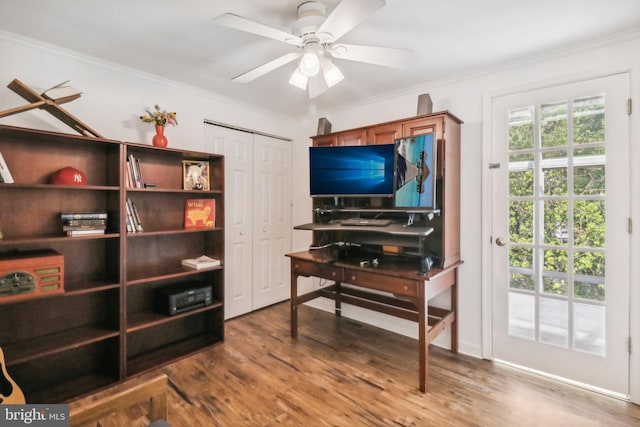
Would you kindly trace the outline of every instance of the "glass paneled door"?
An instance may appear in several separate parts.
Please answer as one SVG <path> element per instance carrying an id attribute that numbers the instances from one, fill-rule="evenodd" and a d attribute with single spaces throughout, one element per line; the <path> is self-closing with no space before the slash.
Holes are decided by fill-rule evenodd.
<path id="1" fill-rule="evenodd" d="M 628 394 L 629 280 L 629 163 L 627 98 L 629 91 L 628 75 L 621 74 L 592 80 L 496 98 L 492 105 L 492 216 L 493 354 L 495 358 L 622 394 Z"/>

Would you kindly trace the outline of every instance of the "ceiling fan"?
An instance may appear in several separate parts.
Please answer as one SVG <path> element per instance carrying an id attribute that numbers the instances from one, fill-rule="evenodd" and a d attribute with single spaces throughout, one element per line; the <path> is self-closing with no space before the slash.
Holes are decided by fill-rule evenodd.
<path id="1" fill-rule="evenodd" d="M 337 43 L 337 40 L 364 20 L 371 14 L 385 5 L 385 0 L 342 0 L 327 17 L 325 5 L 318 1 L 307 1 L 298 5 L 297 10 L 298 17 L 290 33 L 271 27 L 231 13 L 224 14 L 213 20 L 218 24 L 262 36 L 289 44 L 298 48 L 297 52 L 284 55 L 233 78 L 232 81 L 244 83 L 249 82 L 291 62 L 299 59 L 298 65 L 291 76 L 289 83 L 303 90 L 308 89 L 309 98 L 314 98 L 341 81 L 345 77 L 332 60 L 343 59 L 403 69 L 412 51 L 404 49 Z"/>

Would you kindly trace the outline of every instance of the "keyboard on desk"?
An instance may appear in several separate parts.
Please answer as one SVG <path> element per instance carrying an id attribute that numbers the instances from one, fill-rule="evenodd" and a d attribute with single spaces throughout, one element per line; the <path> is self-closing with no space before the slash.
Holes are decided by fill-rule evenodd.
<path id="1" fill-rule="evenodd" d="M 375 219 L 353 218 L 347 218 L 349 219 L 344 219 L 340 221 L 341 225 L 350 226 L 378 226 L 382 227 L 387 226 L 393 222 L 389 219 Z"/>

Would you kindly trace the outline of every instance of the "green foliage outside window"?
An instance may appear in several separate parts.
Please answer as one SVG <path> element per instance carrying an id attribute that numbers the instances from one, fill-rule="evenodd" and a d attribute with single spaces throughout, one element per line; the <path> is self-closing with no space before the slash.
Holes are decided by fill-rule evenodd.
<path id="1" fill-rule="evenodd" d="M 601 197 L 605 195 L 605 166 L 589 159 L 604 155 L 604 98 L 599 96 L 574 100 L 571 104 L 564 102 L 540 106 L 540 144 L 535 144 L 534 137 L 533 107 L 511 111 L 509 131 L 510 163 L 532 164 L 536 146 L 542 148 L 537 155 L 549 166 L 541 170 L 541 183 L 536 184 L 541 188 L 534 189 L 534 171 L 529 167 L 511 168 L 509 175 L 509 219 L 510 241 L 514 243 L 509 252 L 509 262 L 514 271 L 511 275 L 510 288 L 533 290 L 533 278 L 521 269 L 533 269 L 533 250 L 517 245 L 534 243 L 534 210 L 540 209 L 543 217 L 542 244 L 551 245 L 557 249 L 541 251 L 543 270 L 541 284 L 543 292 L 567 296 L 568 287 L 566 274 L 569 261 L 567 248 L 572 245 L 575 249 L 573 259 L 573 293 L 575 297 L 601 301 L 605 300 L 605 257 L 602 251 L 605 247 L 605 209 L 604 200 L 590 197 Z M 573 129 L 568 131 L 568 106 L 572 107 Z M 572 153 L 574 164 L 583 159 L 579 166 L 568 167 L 567 153 Z M 539 206 L 532 196 L 541 196 L 536 200 L 542 200 Z M 568 188 L 570 175 L 573 182 L 572 188 Z"/>

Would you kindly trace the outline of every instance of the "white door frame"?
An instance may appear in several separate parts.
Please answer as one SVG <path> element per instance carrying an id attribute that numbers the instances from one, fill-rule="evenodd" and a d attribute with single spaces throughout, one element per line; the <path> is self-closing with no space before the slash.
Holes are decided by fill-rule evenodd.
<path id="1" fill-rule="evenodd" d="M 490 91 L 483 93 L 482 120 L 482 150 L 481 171 L 482 181 L 481 198 L 482 202 L 481 213 L 481 264 L 482 268 L 481 279 L 482 304 L 481 308 L 482 324 L 481 354 L 484 359 L 493 360 L 492 333 L 493 290 L 491 280 L 492 251 L 491 234 L 491 220 L 492 216 L 491 201 L 492 194 L 490 169 L 492 142 L 492 105 L 495 98 L 548 87 L 557 86 L 624 73 L 630 74 L 632 96 L 640 100 L 640 87 L 634 87 L 633 67 L 604 69 L 594 72 L 562 76 L 514 87 Z M 630 300 L 630 333 L 633 347 L 630 359 L 629 378 L 630 400 L 640 404 L 640 306 L 633 302 L 640 302 L 640 287 L 637 282 L 640 277 L 640 266 L 633 262 L 640 254 L 640 243 L 638 230 L 640 226 L 640 195 L 631 192 L 631 216 L 634 223 L 634 232 L 631 239 Z M 639 140 L 640 126 L 632 117 L 630 121 L 630 136 L 629 141 L 631 158 L 636 159 L 636 163 L 631 165 L 631 188 L 640 188 L 640 163 L 637 159 L 640 154 Z"/>

